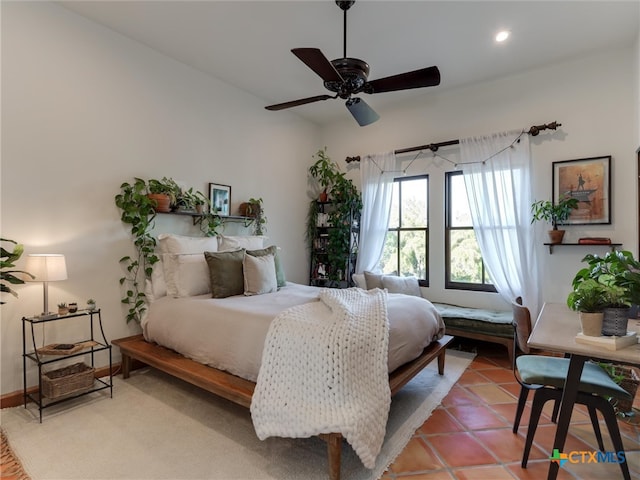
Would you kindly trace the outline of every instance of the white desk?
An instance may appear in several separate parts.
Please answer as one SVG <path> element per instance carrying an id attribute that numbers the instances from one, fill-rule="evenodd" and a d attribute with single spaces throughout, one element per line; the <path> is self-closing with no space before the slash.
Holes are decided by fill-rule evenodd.
<path id="1" fill-rule="evenodd" d="M 529 347 L 565 354 L 570 354 L 570 363 L 558 417 L 556 434 L 553 448 L 562 452 L 564 446 L 577 393 L 577 389 L 585 361 L 590 358 L 596 358 L 634 365 L 640 365 L 640 343 L 618 350 L 609 350 L 575 342 L 575 337 L 581 330 L 578 315 L 563 304 L 549 304 L 545 303 L 528 341 Z M 548 480 L 555 480 L 560 466 L 557 462 L 551 462 L 548 475 Z"/>

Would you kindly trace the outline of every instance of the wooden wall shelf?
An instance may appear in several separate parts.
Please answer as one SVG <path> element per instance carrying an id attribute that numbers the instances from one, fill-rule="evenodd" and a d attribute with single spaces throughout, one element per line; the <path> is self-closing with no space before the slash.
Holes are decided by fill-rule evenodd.
<path id="1" fill-rule="evenodd" d="M 569 246 L 590 247 L 605 247 L 609 248 L 613 251 L 617 247 L 622 246 L 622 243 L 598 244 L 593 244 L 571 243 L 545 243 L 543 244 L 549 247 L 549 253 L 552 254 L 553 252 L 553 248 L 559 246 Z"/>

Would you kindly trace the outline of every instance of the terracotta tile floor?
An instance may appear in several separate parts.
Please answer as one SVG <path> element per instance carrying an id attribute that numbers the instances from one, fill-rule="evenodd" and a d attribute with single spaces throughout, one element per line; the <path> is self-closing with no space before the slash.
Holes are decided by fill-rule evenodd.
<path id="1" fill-rule="evenodd" d="M 504 347 L 487 343 L 462 341 L 457 345 L 464 350 L 477 350 L 477 356 L 458 382 L 428 420 L 418 429 L 407 446 L 385 474 L 383 480 L 399 479 L 404 480 L 537 480 L 546 478 L 550 462 L 551 449 L 556 427 L 551 421 L 551 401 L 547 404 L 537 430 L 527 469 L 522 469 L 520 464 L 530 412 L 531 392 L 517 436 L 511 432 L 520 385 L 516 382 Z M 561 467 L 558 480 L 606 480 L 622 479 L 622 474 L 619 465 L 611 463 L 578 463 Z M 577 451 L 597 451 L 597 445 L 586 409 L 578 405 L 572 416 L 572 421 L 564 452 Z M 640 479 L 640 426 L 619 422 L 632 479 Z M 601 420 L 601 427 L 606 449 L 612 449 L 606 426 Z M 640 392 L 633 403 L 636 408 L 640 408 Z M 634 420 L 640 425 L 640 417 Z"/>

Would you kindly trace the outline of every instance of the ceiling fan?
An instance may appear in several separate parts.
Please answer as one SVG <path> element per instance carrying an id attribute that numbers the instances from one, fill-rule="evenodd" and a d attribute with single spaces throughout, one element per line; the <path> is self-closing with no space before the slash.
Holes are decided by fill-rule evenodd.
<path id="1" fill-rule="evenodd" d="M 369 65 L 362 60 L 346 56 L 347 12 L 356 0 L 336 0 L 336 4 L 344 11 L 344 38 L 343 57 L 329 61 L 318 48 L 293 48 L 292 52 L 324 81 L 324 86 L 336 95 L 320 95 L 268 106 L 267 110 L 276 111 L 324 100 L 339 98 L 346 99 L 346 106 L 360 126 L 366 126 L 378 120 L 379 116 L 362 98 L 352 96 L 360 93 L 373 94 L 440 85 L 440 73 L 437 67 L 433 66 L 413 71 L 368 81 Z"/>

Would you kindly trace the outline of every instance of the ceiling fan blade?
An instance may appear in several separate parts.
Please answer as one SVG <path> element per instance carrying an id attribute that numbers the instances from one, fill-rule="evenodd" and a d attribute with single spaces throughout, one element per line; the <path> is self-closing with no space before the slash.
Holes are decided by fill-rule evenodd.
<path id="1" fill-rule="evenodd" d="M 343 82 L 343 79 L 328 59 L 323 54 L 320 49 L 314 48 L 296 48 L 291 50 L 294 55 L 295 55 L 326 82 Z"/>
<path id="2" fill-rule="evenodd" d="M 400 74 L 386 77 L 367 82 L 363 91 L 367 93 L 379 93 L 402 90 L 418 88 L 435 86 L 440 84 L 440 72 L 436 66 L 434 66 Z"/>
<path id="3" fill-rule="evenodd" d="M 317 95 L 319 96 L 310 97 L 293 101 L 267 106 L 265 108 L 271 111 L 276 111 L 298 106 L 319 101 L 336 98 L 338 97 L 327 95 Z"/>
<path id="4" fill-rule="evenodd" d="M 350 112 L 359 124 L 361 126 L 366 126 L 378 120 L 379 116 L 365 101 L 356 97 L 348 99 L 345 103 Z"/>

